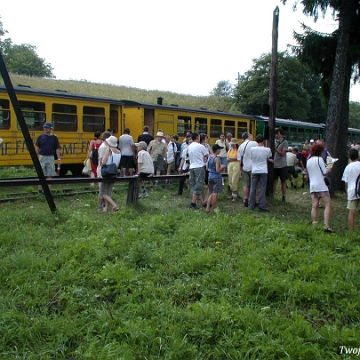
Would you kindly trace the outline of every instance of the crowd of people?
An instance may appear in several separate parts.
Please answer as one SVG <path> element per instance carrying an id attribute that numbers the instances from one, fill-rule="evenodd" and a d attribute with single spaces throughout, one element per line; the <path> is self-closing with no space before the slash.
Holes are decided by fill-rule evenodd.
<path id="1" fill-rule="evenodd" d="M 145 198 L 149 196 L 146 185 L 154 174 L 181 174 L 185 176 L 179 180 L 176 195 L 182 196 L 186 184 L 191 196 L 190 209 L 197 210 L 204 206 L 207 213 L 216 211 L 218 194 L 223 191 L 224 185 L 222 174 L 227 171 L 228 177 L 229 198 L 235 203 L 240 197 L 238 193 L 239 180 L 242 179 L 242 196 L 244 206 L 253 212 L 257 206 L 260 212 L 268 212 L 266 197 L 269 164 L 273 165 L 273 194 L 276 192 L 278 182 L 280 178 L 282 201 L 286 202 L 286 192 L 289 185 L 296 190 L 299 186 L 299 180 L 302 176 L 302 189 L 308 184 L 312 200 L 311 215 L 313 227 L 318 225 L 318 207 L 324 207 L 324 232 L 334 232 L 330 226 L 331 201 L 328 185 L 325 180 L 333 168 L 329 162 L 330 155 L 323 139 L 306 141 L 301 150 L 296 147 L 290 148 L 281 128 L 275 130 L 276 139 L 274 155 L 264 144 L 265 140 L 262 135 L 257 135 L 254 141 L 252 134 L 246 132 L 242 134 L 242 144 L 230 134 L 221 133 L 220 137 L 212 147 L 209 146 L 207 135 L 188 131 L 182 144 L 177 134 L 170 136 L 159 129 L 154 138 L 149 133 L 149 128 L 145 125 L 144 130 L 135 143 L 129 128 L 124 129 L 124 134 L 117 139 L 112 133 L 111 128 L 103 133 L 95 132 L 94 137 L 89 146 L 88 156 L 91 160 L 91 177 L 101 177 L 102 166 L 114 163 L 121 169 L 121 176 L 139 176 L 142 180 L 138 198 Z M 349 151 L 350 162 L 344 171 L 342 179 L 346 185 L 349 213 L 348 222 L 350 230 L 354 231 L 354 221 L 356 210 L 360 210 L 356 189 L 358 177 L 360 173 L 359 149 L 353 147 Z M 49 177 L 53 175 L 53 161 L 55 152 L 60 165 L 60 146 L 56 136 L 51 134 L 52 124 L 44 123 L 44 134 L 39 137 L 36 143 L 36 151 L 40 156 L 40 162 L 45 175 Z M 115 181 L 99 182 L 98 208 L 103 212 L 120 210 L 118 206 L 111 197 Z M 157 181 L 151 181 L 154 186 L 158 185 Z"/>

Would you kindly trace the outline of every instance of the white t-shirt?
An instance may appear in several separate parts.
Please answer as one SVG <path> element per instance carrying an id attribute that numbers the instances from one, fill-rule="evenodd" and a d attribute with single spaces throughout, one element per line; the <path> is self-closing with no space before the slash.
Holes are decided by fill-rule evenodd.
<path id="1" fill-rule="evenodd" d="M 111 152 L 108 157 L 106 163 L 108 165 L 112 164 L 110 163 L 115 163 L 118 168 L 121 158 L 121 153 L 117 154 L 118 153 Z"/>
<path id="2" fill-rule="evenodd" d="M 252 174 L 262 174 L 266 173 L 267 175 L 268 171 L 267 160 L 272 157 L 271 149 L 263 146 L 257 146 L 251 148 L 250 152 L 252 164 L 252 171 L 251 169 Z"/>
<path id="3" fill-rule="evenodd" d="M 346 166 L 341 180 L 347 183 L 347 199 L 350 200 L 355 200 L 357 199 L 356 194 L 356 182 L 357 178 L 360 173 L 360 163 L 359 161 L 355 161 L 350 163 Z"/>
<path id="4" fill-rule="evenodd" d="M 147 151 L 143 150 L 142 150 L 138 152 L 137 161 L 141 164 L 140 168 L 140 172 L 145 173 L 153 174 L 154 172 L 154 167 L 153 162 L 150 155 Z"/>
<path id="5" fill-rule="evenodd" d="M 243 162 L 242 167 L 245 172 L 251 172 L 252 170 L 251 152 L 251 148 L 255 147 L 258 145 L 256 141 L 248 140 L 246 139 L 240 146 L 238 150 L 237 160 L 241 161 L 241 157 L 243 156 Z"/>
<path id="6" fill-rule="evenodd" d="M 170 141 L 167 145 L 167 160 L 168 164 L 170 164 L 175 161 L 175 157 L 174 155 L 177 150 L 176 144 Z"/>
<path id="7" fill-rule="evenodd" d="M 188 152 L 190 163 L 190 169 L 199 168 L 203 167 L 204 166 L 206 162 L 204 162 L 204 156 L 208 156 L 208 152 L 206 148 L 202 145 L 197 142 L 193 141 L 188 147 Z"/>
<path id="8" fill-rule="evenodd" d="M 297 162 L 297 157 L 294 153 L 290 152 L 287 152 L 286 154 L 286 158 L 287 166 L 296 166 Z"/>
<path id="9" fill-rule="evenodd" d="M 322 158 L 316 156 L 312 156 L 307 160 L 307 164 L 306 168 L 308 173 L 310 185 L 310 193 L 315 192 L 320 192 L 327 191 L 329 190 L 324 181 L 324 175 L 322 174 L 325 174 L 327 170 L 324 162 Z"/>
<path id="10" fill-rule="evenodd" d="M 118 146 L 121 152 L 122 156 L 133 156 L 134 154 L 132 147 L 133 144 L 134 146 L 134 142 L 133 137 L 127 134 L 124 134 L 119 137 L 119 146 Z"/>
<path id="11" fill-rule="evenodd" d="M 98 150 L 98 161 L 97 174 L 98 178 L 101 178 L 101 162 L 102 158 L 104 158 L 106 151 L 109 147 L 106 142 L 107 141 L 103 141 L 103 142 L 100 146 Z M 100 182 L 99 184 L 101 184 Z"/>

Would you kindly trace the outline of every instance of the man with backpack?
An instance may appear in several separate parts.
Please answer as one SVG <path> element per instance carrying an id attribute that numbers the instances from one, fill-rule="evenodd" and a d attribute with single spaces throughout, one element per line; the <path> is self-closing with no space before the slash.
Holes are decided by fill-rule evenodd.
<path id="1" fill-rule="evenodd" d="M 356 210 L 360 210 L 360 205 L 359 207 L 360 199 L 360 169 L 359 154 L 357 149 L 353 148 L 349 150 L 349 157 L 351 161 L 346 167 L 344 171 L 342 179 L 345 183 L 346 188 L 347 192 L 347 209 L 349 209 L 348 221 L 349 229 L 354 232 L 354 222 Z"/>

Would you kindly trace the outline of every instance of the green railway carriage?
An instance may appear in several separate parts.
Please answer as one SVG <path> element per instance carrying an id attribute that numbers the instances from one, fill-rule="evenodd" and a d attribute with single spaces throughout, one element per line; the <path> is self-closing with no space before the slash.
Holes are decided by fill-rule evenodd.
<path id="1" fill-rule="evenodd" d="M 284 137 L 287 139 L 290 146 L 299 146 L 303 145 L 306 140 L 314 139 L 315 140 L 324 138 L 326 141 L 326 126 L 323 124 L 317 124 L 293 120 L 275 118 L 275 127 L 281 127 L 284 131 Z M 257 134 L 263 134 L 267 140 L 269 136 L 268 117 L 258 116 L 256 118 L 256 128 Z M 355 143 L 360 141 L 360 129 L 348 128 L 348 143 Z"/>
<path id="2" fill-rule="evenodd" d="M 275 118 L 275 128 L 281 127 L 284 132 L 284 136 L 287 140 L 290 146 L 302 146 L 306 140 L 324 138 L 325 127 L 324 124 L 317 124 L 299 121 Z M 262 134 L 267 139 L 269 138 L 269 134 L 268 117 L 256 116 L 257 134 Z"/>

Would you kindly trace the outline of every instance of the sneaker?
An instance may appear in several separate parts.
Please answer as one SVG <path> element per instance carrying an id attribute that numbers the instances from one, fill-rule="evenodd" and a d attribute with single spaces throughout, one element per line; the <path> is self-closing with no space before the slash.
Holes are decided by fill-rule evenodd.
<path id="1" fill-rule="evenodd" d="M 331 228 L 327 226 L 328 227 L 324 227 L 324 232 L 329 233 L 333 233 L 334 232 Z"/>
<path id="2" fill-rule="evenodd" d="M 146 192 L 144 192 L 142 195 L 143 198 L 146 198 L 150 195 Z"/>
<path id="3" fill-rule="evenodd" d="M 196 205 L 196 204 L 191 203 L 189 207 L 190 210 L 199 210 L 199 209 Z"/>
<path id="4" fill-rule="evenodd" d="M 248 199 L 245 199 L 244 203 L 244 207 L 248 207 L 249 205 Z"/>

